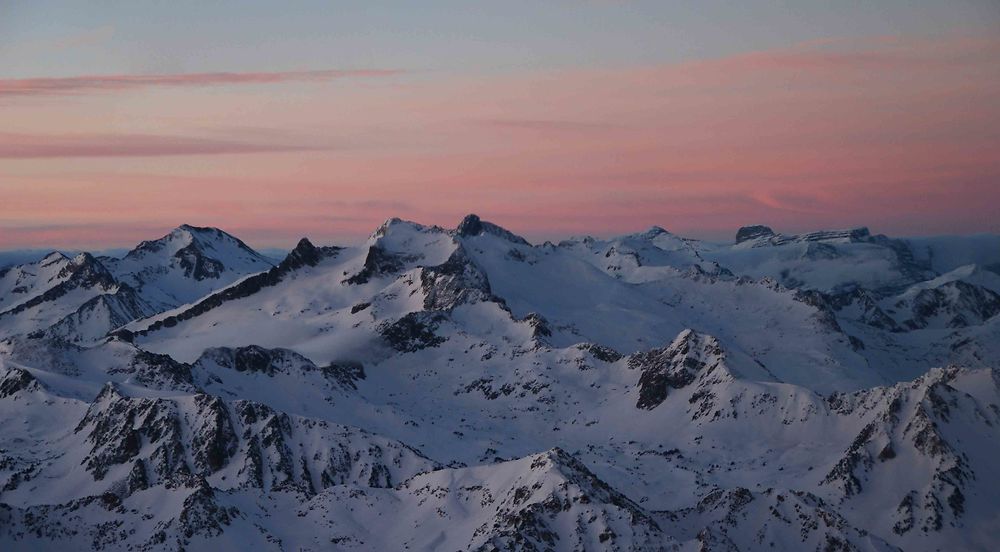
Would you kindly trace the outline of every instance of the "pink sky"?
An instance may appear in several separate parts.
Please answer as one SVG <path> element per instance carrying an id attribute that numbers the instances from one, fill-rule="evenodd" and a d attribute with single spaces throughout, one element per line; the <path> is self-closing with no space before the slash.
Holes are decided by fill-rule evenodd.
<path id="1" fill-rule="evenodd" d="M 288 246 L 304 234 L 322 243 L 356 242 L 391 215 L 449 227 L 471 211 L 536 240 L 587 232 L 601 235 L 637 231 L 656 224 L 683 235 L 728 239 L 741 224 L 763 223 L 783 231 L 864 225 L 894 235 L 1000 232 L 1000 38 L 953 34 L 933 37 L 899 36 L 819 41 L 716 59 L 622 68 L 515 71 L 477 75 L 377 67 L 366 70 L 143 75 L 79 75 L 63 78 L 0 80 L 0 248 L 125 246 L 160 235 L 182 223 L 221 227 L 259 246 Z"/>

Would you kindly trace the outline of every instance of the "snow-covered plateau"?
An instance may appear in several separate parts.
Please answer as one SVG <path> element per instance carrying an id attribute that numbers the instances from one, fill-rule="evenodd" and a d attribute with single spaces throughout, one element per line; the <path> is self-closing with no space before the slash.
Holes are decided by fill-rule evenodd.
<path id="1" fill-rule="evenodd" d="M 608 239 L 586 237 L 538 245 L 471 214 L 451 230 L 390 218 L 359 247 L 318 246 L 304 238 L 278 264 L 222 230 L 184 225 L 119 257 L 56 254 L 0 270 L 0 550 L 549 551 L 603 550 L 730 551 L 776 550 L 867 551 L 997 550 L 1000 532 L 1000 236 L 896 239 L 858 229 L 787 235 L 763 226 L 742 227 L 729 244 L 686 239 L 659 228 Z"/>

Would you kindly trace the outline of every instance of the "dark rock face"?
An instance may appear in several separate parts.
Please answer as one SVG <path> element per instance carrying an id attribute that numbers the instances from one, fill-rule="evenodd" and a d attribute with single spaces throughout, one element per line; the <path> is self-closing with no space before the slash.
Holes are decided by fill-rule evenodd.
<path id="1" fill-rule="evenodd" d="M 488 300 L 493 297 L 487 275 L 476 266 L 460 245 L 442 265 L 421 269 L 421 286 L 425 293 L 424 308 L 428 310 L 446 311 L 462 304 Z"/>
<path id="2" fill-rule="evenodd" d="M 197 478 L 193 485 L 197 489 L 184 500 L 182 509 L 178 518 L 179 532 L 182 537 L 178 539 L 179 549 L 183 549 L 182 543 L 197 535 L 209 537 L 221 535 L 239 513 L 235 508 L 224 508 L 218 504 L 213 490 L 203 478 Z"/>
<path id="3" fill-rule="evenodd" d="M 817 320 L 833 332 L 843 333 L 843 329 L 838 321 L 838 316 L 844 316 L 844 311 L 853 308 L 857 315 L 855 320 L 881 330 L 893 332 L 900 332 L 905 330 L 879 306 L 877 297 L 871 292 L 862 288 L 855 288 L 848 291 L 828 294 L 815 290 L 796 290 L 795 299 L 818 309 Z"/>
<path id="4" fill-rule="evenodd" d="M 153 399 L 130 399 L 121 395 L 113 384 L 108 384 L 97 397 L 84 418 L 76 428 L 76 432 L 87 431 L 87 440 L 93 447 L 84 459 L 84 466 L 96 481 L 101 481 L 114 466 L 127 463 L 136 459 L 144 441 L 155 444 L 156 448 L 145 460 L 146 465 L 156 481 L 166 480 L 178 474 L 191 474 L 191 469 L 186 463 L 180 422 L 169 402 Z"/>
<path id="5" fill-rule="evenodd" d="M 233 486 L 269 489 L 291 486 L 309 495 L 329 486 L 353 483 L 377 487 L 389 487 L 413 473 L 405 470 L 436 468 L 435 464 L 407 446 L 376 437 L 363 431 L 316 420 L 293 417 L 254 401 L 238 400 L 228 403 L 216 396 L 203 393 L 181 399 L 126 397 L 111 383 L 102 390 L 76 429 L 86 433 L 89 448 L 82 463 L 97 482 L 118 473 L 110 484 L 123 496 L 152 485 L 178 485 L 192 476 L 204 478 L 239 465 Z M 127 473 L 117 467 L 131 466 Z M 412 467 L 403 469 L 405 459 Z"/>
<path id="6" fill-rule="evenodd" d="M 780 235 L 776 235 L 773 241 L 775 245 L 778 245 L 791 242 L 818 242 L 834 240 L 845 240 L 853 243 L 868 242 L 873 239 L 869 230 L 866 226 L 845 230 L 825 230 L 790 236 Z"/>
<path id="7" fill-rule="evenodd" d="M 723 358 L 723 351 L 715 338 L 700 335 L 690 330 L 680 336 L 668 347 L 631 355 L 628 360 L 629 368 L 642 370 L 639 380 L 639 397 L 636 406 L 641 409 L 652 409 L 661 404 L 666 398 L 670 389 L 681 389 L 693 383 L 701 372 L 709 368 L 719 365 Z"/>
<path id="8" fill-rule="evenodd" d="M 597 360 L 608 363 L 614 363 L 624 358 L 624 355 L 609 347 L 591 343 L 578 344 L 578 348 L 582 350 L 587 351 Z"/>
<path id="9" fill-rule="evenodd" d="M 392 274 L 401 270 L 404 266 L 403 259 L 399 256 L 386 251 L 377 245 L 374 245 L 370 247 L 362 268 L 358 273 L 346 279 L 345 283 L 353 285 L 357 285 L 367 283 L 371 278 L 382 275 Z"/>
<path id="10" fill-rule="evenodd" d="M 25 390 L 36 389 L 40 387 L 39 382 L 26 370 L 19 368 L 7 369 L 7 372 L 0 381 L 0 398 L 4 398 L 12 396 L 20 391 Z"/>
<path id="11" fill-rule="evenodd" d="M 234 348 L 223 347 L 207 349 L 195 363 L 194 368 L 203 369 L 208 361 L 221 367 L 239 372 L 257 373 L 272 377 L 280 375 L 293 376 L 308 372 L 318 371 L 327 379 L 345 389 L 355 389 L 357 381 L 365 378 L 364 368 L 360 363 L 347 361 L 333 363 L 320 368 L 307 358 L 291 350 L 278 348 L 268 349 L 254 345 Z"/>
<path id="12" fill-rule="evenodd" d="M 538 340 L 553 336 L 549 322 L 540 314 L 532 312 L 528 314 L 524 317 L 523 322 L 527 322 L 532 329 L 532 338 Z"/>
<path id="13" fill-rule="evenodd" d="M 844 230 L 824 230 L 795 235 L 790 235 L 774 233 L 770 227 L 759 225 L 741 227 L 737 232 L 736 243 L 753 239 L 767 237 L 766 244 L 778 246 L 793 243 L 823 242 L 836 240 L 854 243 L 869 242 L 877 242 L 883 245 L 891 245 L 883 242 L 892 241 L 884 236 L 872 236 L 867 226 Z M 898 243 L 905 246 L 902 242 Z"/>
<path id="14" fill-rule="evenodd" d="M 806 290 L 800 289 L 795 292 L 794 299 L 801 302 L 814 307 L 817 311 L 813 318 L 822 326 L 833 332 L 840 333 L 844 333 L 842 328 L 837 319 L 836 312 L 838 303 L 834 296 L 815 290 Z"/>
<path id="15" fill-rule="evenodd" d="M 446 338 L 437 335 L 433 332 L 445 317 L 439 313 L 415 312 L 408 314 L 383 328 L 380 333 L 389 345 L 400 352 L 413 352 L 430 347 L 435 347 L 445 342 Z"/>
<path id="16" fill-rule="evenodd" d="M 846 305 L 853 304 L 857 306 L 861 311 L 860 321 L 873 327 L 892 332 L 899 332 L 901 329 L 893 318 L 888 315 L 884 310 L 879 307 L 875 296 L 866 290 L 860 288 L 852 292 L 833 297 L 833 300 L 835 308 L 841 308 Z"/>
<path id="17" fill-rule="evenodd" d="M 947 328 L 960 328 L 981 324 L 1000 313 L 1000 295 L 988 289 L 958 279 L 933 288 L 921 289 L 908 299 L 904 294 L 888 308 L 897 318 L 890 316 L 879 304 L 879 293 L 857 287 L 843 292 L 829 294 L 813 290 L 797 290 L 794 298 L 817 308 L 819 320 L 832 331 L 843 332 L 837 319 L 848 314 L 857 321 L 881 330 L 897 333 L 923 329 L 935 323 Z"/>
<path id="18" fill-rule="evenodd" d="M 226 465 L 236 452 L 239 442 L 227 409 L 225 403 L 218 397 L 205 394 L 199 394 L 193 399 L 197 408 L 196 421 L 192 426 L 193 432 L 190 444 L 196 472 L 201 475 L 205 475 L 216 472 Z"/>
<path id="19" fill-rule="evenodd" d="M 225 269 L 221 262 L 205 255 L 195 242 L 191 244 L 178 250 L 173 256 L 178 259 L 179 264 L 184 271 L 185 276 L 199 281 L 210 278 L 217 279 Z"/>
<path id="20" fill-rule="evenodd" d="M 745 226 L 740 228 L 737 233 L 735 239 L 736 243 L 740 243 L 749 240 L 762 237 L 775 235 L 773 231 L 770 227 L 762 225 L 752 225 L 750 226 Z"/>
<path id="21" fill-rule="evenodd" d="M 285 349 L 268 349 L 255 345 L 232 348 L 226 347 L 212 348 L 205 351 L 196 363 L 199 367 L 209 359 L 221 367 L 241 372 L 258 373 L 272 377 L 279 373 L 290 373 L 292 366 L 299 365 L 313 367 L 311 361 L 292 351 Z"/>
<path id="22" fill-rule="evenodd" d="M 942 316 L 948 317 L 947 328 L 960 328 L 975 324 L 979 324 L 1000 313 L 1000 295 L 988 289 L 962 281 L 954 281 L 935 288 L 921 290 L 912 301 L 912 318 L 904 323 L 908 329 L 919 329 L 927 327 L 931 318 Z"/>
<path id="23" fill-rule="evenodd" d="M 707 270 L 702 264 L 694 264 L 685 268 L 682 273 L 685 278 L 691 279 L 696 281 L 713 282 L 721 280 L 735 280 L 736 276 L 732 271 L 715 262 L 710 263 L 703 263 L 707 266 Z"/>
<path id="24" fill-rule="evenodd" d="M 466 237 L 476 236 L 483 232 L 482 220 L 476 214 L 469 214 L 461 221 L 457 227 L 457 232 L 459 236 Z"/>
<path id="25" fill-rule="evenodd" d="M 272 357 L 270 352 L 258 346 L 249 346 L 235 349 L 232 367 L 237 371 L 261 372 L 271 376 L 275 375 L 272 363 Z"/>
<path id="26" fill-rule="evenodd" d="M 483 221 L 475 214 L 469 214 L 459 224 L 456 230 L 457 235 L 461 237 L 472 237 L 487 233 L 498 236 L 516 244 L 521 245 L 530 246 L 529 242 L 523 238 L 499 226 L 489 222 Z"/>
<path id="27" fill-rule="evenodd" d="M 320 369 L 327 379 L 335 381 L 344 388 L 356 389 L 358 380 L 364 380 L 366 376 L 363 365 L 358 362 L 345 361 L 333 363 Z"/>
<path id="28" fill-rule="evenodd" d="M 196 391 L 197 387 L 194 383 L 190 365 L 176 361 L 168 355 L 152 353 L 143 350 L 137 349 L 135 355 L 125 370 L 131 374 L 131 379 L 137 383 L 153 389 L 166 389 L 184 391 Z M 108 372 L 114 374 L 113 370 Z"/>
<path id="29" fill-rule="evenodd" d="M 286 272 L 307 266 L 315 266 L 325 256 L 323 249 L 315 247 L 307 238 L 302 237 L 296 246 L 279 265 L 279 267 L 283 265 L 283 268 Z"/>

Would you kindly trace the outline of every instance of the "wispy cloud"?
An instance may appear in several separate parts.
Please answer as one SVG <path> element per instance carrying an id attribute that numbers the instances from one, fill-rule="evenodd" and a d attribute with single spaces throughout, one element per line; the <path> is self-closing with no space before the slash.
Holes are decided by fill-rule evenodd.
<path id="1" fill-rule="evenodd" d="M 315 146 L 276 143 L 262 144 L 227 140 L 207 139 L 191 137 L 136 134 L 91 134 L 41 135 L 0 133 L 0 159 L 76 158 L 87 157 L 146 157 L 253 153 L 316 150 Z"/>
<path id="2" fill-rule="evenodd" d="M 803 42 L 782 49 L 748 52 L 720 58 L 689 61 L 668 68 L 720 70 L 730 74 L 739 71 L 806 71 L 815 74 L 829 73 L 841 70 L 869 71 L 874 70 L 931 72 L 966 66 L 976 67 L 995 62 L 1000 40 L 992 36 L 965 36 L 945 35 L 936 37 L 921 37 L 883 36 L 851 39 L 831 38 Z"/>
<path id="3" fill-rule="evenodd" d="M 493 119 L 482 121 L 483 125 L 494 128 L 539 131 L 568 132 L 580 132 L 593 131 L 602 132 L 617 128 L 613 124 L 602 122 L 591 122 L 567 120 L 514 119 Z"/>
<path id="4" fill-rule="evenodd" d="M 225 85 L 271 84 L 289 82 L 318 82 L 349 78 L 368 78 L 393 76 L 403 72 L 395 69 L 357 69 L 353 70 L 332 70 L 265 72 L 223 72 L 144 75 L 97 75 L 45 78 L 0 79 L 0 96 L 23 96 L 76 94 L 106 91 L 118 91 L 156 87 L 199 87 Z"/>

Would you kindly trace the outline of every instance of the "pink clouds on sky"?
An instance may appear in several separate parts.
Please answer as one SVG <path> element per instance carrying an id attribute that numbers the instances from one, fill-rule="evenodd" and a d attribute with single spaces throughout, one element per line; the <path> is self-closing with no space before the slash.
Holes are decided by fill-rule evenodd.
<path id="1" fill-rule="evenodd" d="M 604 233 L 635 231 L 656 224 L 682 234 L 726 239 L 741 225 L 760 222 L 788 231 L 867 224 L 880 233 L 917 234 L 1000 232 L 1000 39 L 953 35 L 936 37 L 878 37 L 861 41 L 822 40 L 778 50 L 669 65 L 478 75 L 425 72 L 343 75 L 376 78 L 338 79 L 334 72 L 254 73 L 242 80 L 227 80 L 219 74 L 97 78 L 27 79 L 62 83 L 25 85 L 32 93 L 18 95 L 8 81 L 0 81 L 0 115 L 7 125 L 0 141 L 0 248 L 52 245 L 73 246 L 126 245 L 184 223 L 221 226 L 258 245 L 287 245 L 304 234 L 323 242 L 356 241 L 390 215 L 450 226 L 471 210 L 537 240 L 586 231 Z"/>
<path id="2" fill-rule="evenodd" d="M 102 75 L 44 78 L 0 79 L 0 96 L 21 96 L 87 93 L 106 91 L 121 91 L 155 87 L 192 87 L 300 82 L 319 82 L 347 78 L 392 76 L 401 73 L 396 70 L 370 69 L 353 70 L 330 70 L 267 72 L 225 72 L 151 75 Z"/>
<path id="3" fill-rule="evenodd" d="M 215 155 L 311 150 L 314 146 L 276 143 L 257 143 L 189 137 L 135 134 L 107 134 L 41 135 L 0 133 L 0 159 L 70 158 L 87 157 L 135 157 Z"/>

